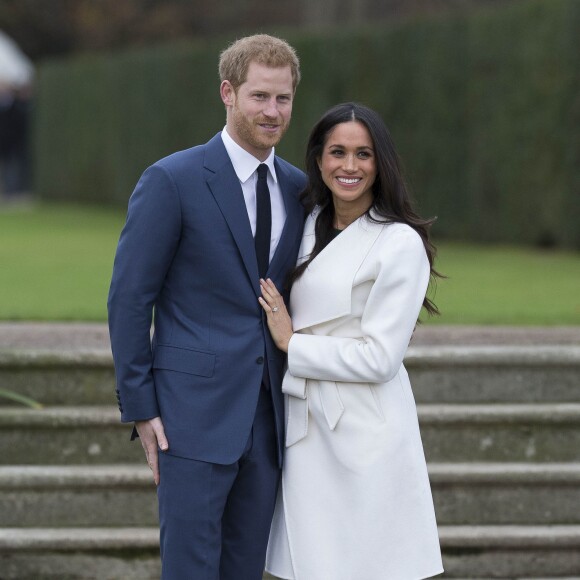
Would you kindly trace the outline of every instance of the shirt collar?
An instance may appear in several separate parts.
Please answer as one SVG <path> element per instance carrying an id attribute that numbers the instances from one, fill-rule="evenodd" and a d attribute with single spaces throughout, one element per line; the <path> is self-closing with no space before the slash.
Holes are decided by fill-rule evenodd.
<path id="1" fill-rule="evenodd" d="M 277 183 L 277 179 L 274 162 L 275 156 L 274 147 L 266 160 L 262 162 L 249 153 L 234 141 L 228 133 L 225 126 L 221 134 L 224 145 L 229 156 L 235 171 L 241 183 L 245 183 L 256 170 L 258 166 L 262 163 L 266 164 L 275 183 Z"/>

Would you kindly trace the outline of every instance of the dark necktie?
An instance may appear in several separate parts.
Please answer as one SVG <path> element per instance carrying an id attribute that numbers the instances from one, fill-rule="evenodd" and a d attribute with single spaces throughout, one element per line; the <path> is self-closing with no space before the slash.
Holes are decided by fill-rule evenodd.
<path id="1" fill-rule="evenodd" d="M 261 278 L 265 277 L 268 269 L 270 250 L 271 224 L 272 219 L 271 214 L 271 209 L 270 194 L 267 183 L 267 178 L 268 168 L 266 164 L 260 164 L 257 169 L 256 201 L 257 201 L 255 245 L 259 274 Z"/>

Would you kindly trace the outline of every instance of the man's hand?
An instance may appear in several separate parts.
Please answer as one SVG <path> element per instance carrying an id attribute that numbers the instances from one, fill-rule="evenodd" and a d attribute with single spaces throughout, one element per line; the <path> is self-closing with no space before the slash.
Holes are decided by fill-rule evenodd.
<path id="1" fill-rule="evenodd" d="M 140 440 L 145 452 L 148 464 L 153 473 L 153 477 L 156 485 L 159 485 L 158 449 L 165 451 L 170 448 L 164 432 L 163 424 L 159 416 L 149 420 L 135 422 L 135 426 L 139 435 Z"/>

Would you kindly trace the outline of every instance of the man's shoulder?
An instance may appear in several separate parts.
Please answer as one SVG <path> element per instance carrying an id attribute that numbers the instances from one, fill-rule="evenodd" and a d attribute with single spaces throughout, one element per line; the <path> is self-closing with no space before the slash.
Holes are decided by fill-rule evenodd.
<path id="1" fill-rule="evenodd" d="M 301 176 L 305 179 L 306 177 L 303 171 L 298 168 L 279 156 L 277 154 L 275 158 L 278 164 L 289 173 Z"/>
<path id="2" fill-rule="evenodd" d="M 305 186 L 307 178 L 305 173 L 300 169 L 278 156 L 275 157 L 278 168 L 284 172 L 298 187 L 302 189 Z"/>
<path id="3" fill-rule="evenodd" d="M 189 165 L 198 157 L 203 145 L 199 145 L 187 149 L 178 151 L 164 157 L 155 162 L 152 166 L 157 166 L 168 169 L 173 169 L 185 164 Z"/>
<path id="4" fill-rule="evenodd" d="M 216 144 L 216 137 L 219 137 L 219 134 L 206 143 L 194 146 L 187 149 L 181 150 L 162 158 L 152 165 L 155 166 L 174 172 L 174 171 L 186 168 L 191 171 L 192 167 L 199 166 L 200 168 L 203 164 L 206 152 Z"/>

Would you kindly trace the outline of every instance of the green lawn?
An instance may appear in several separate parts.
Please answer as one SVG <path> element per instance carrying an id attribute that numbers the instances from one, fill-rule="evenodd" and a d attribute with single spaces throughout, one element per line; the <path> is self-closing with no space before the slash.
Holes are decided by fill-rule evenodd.
<path id="1" fill-rule="evenodd" d="M 0 212 L 0 263 L 2 267 L 0 278 L 0 320 L 106 320 L 106 300 L 116 245 L 124 220 L 124 211 L 89 208 L 41 206 L 31 209 L 5 209 Z"/>
<path id="2" fill-rule="evenodd" d="M 432 322 L 447 324 L 541 325 L 580 325 L 580 252 L 549 251 L 496 245 L 487 246 L 454 243 L 439 245 L 437 268 L 449 278 L 437 282 L 435 301 L 443 315 Z"/>
<path id="3" fill-rule="evenodd" d="M 106 317 L 106 300 L 115 248 L 126 212 L 119 210 L 55 206 L 38 206 L 31 208 L 0 208 L 0 320 L 67 320 L 104 321 Z M 441 243 L 439 247 L 437 268 L 449 277 L 438 282 L 434 298 L 442 313 L 441 317 L 430 320 L 423 316 L 426 323 L 460 324 L 580 325 L 580 252 L 552 252 L 501 246 L 482 246 L 454 243 Z"/>

